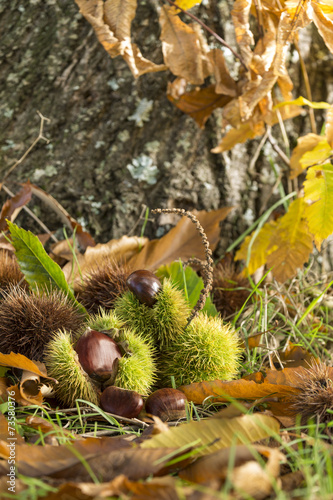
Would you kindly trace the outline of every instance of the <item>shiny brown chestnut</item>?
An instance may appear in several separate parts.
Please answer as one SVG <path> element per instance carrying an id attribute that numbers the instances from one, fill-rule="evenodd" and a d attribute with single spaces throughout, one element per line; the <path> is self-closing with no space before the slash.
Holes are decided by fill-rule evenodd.
<path id="1" fill-rule="evenodd" d="M 176 389 L 170 388 L 162 388 L 164 389 L 159 389 L 152 393 L 147 399 L 145 405 L 146 413 L 157 416 L 163 421 L 177 420 L 186 416 L 186 405 L 187 399 L 184 393 Z"/>
<path id="2" fill-rule="evenodd" d="M 129 418 L 134 418 L 138 416 L 144 405 L 142 397 L 138 393 L 134 391 L 124 389 L 114 386 L 109 386 L 102 392 L 100 400 L 100 404 L 102 409 L 107 412 L 124 417 Z"/>
<path id="3" fill-rule="evenodd" d="M 121 351 L 116 342 L 104 333 L 89 329 L 79 338 L 76 344 L 75 349 L 78 355 L 79 361 L 84 371 L 92 378 L 99 382 L 103 382 L 116 374 L 115 372 L 117 368 L 118 361 L 116 361 L 122 357 Z"/>
<path id="4" fill-rule="evenodd" d="M 150 307 L 154 305 L 157 299 L 157 295 L 161 287 L 161 283 L 159 279 L 151 272 L 147 270 L 138 270 L 131 273 L 127 279 L 127 283 L 128 287 L 134 294 L 140 302 Z"/>

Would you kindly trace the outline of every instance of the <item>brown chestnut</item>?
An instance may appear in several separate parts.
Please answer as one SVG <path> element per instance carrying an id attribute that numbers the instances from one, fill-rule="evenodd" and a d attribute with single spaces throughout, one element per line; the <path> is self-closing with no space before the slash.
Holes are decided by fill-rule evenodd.
<path id="1" fill-rule="evenodd" d="M 140 302 L 150 307 L 154 305 L 157 299 L 157 294 L 161 288 L 161 283 L 159 279 L 151 272 L 147 270 L 138 270 L 131 273 L 127 279 L 127 283 L 128 287 L 134 294 Z"/>
<path id="2" fill-rule="evenodd" d="M 101 395 L 100 402 L 101 407 L 104 411 L 128 418 L 135 418 L 139 414 L 143 407 L 143 399 L 137 392 L 120 388 L 115 386 L 109 386 L 103 391 Z"/>
<path id="3" fill-rule="evenodd" d="M 164 389 L 159 389 L 152 393 L 146 400 L 145 407 L 146 412 L 152 415 L 158 416 L 163 421 L 177 420 L 186 416 L 186 405 L 187 399 L 184 393 L 176 389 L 170 388 L 162 388 Z"/>
<path id="4" fill-rule="evenodd" d="M 118 361 L 116 361 L 122 357 L 121 351 L 116 342 L 104 333 L 89 329 L 79 338 L 76 344 L 75 349 L 78 355 L 79 361 L 84 371 L 92 378 L 100 382 L 108 380 L 111 376 L 115 376 L 118 365 Z"/>

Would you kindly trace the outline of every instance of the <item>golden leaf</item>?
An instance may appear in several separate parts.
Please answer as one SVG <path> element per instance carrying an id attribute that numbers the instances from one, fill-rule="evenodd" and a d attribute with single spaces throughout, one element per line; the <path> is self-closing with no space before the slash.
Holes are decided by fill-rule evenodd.
<path id="1" fill-rule="evenodd" d="M 253 241 L 250 251 L 250 258 L 248 263 L 247 270 L 249 274 L 253 274 L 257 269 L 266 263 L 269 254 L 268 249 L 270 242 L 278 223 L 277 221 L 269 221 L 262 227 L 257 236 Z M 249 248 L 253 235 L 253 233 L 246 237 L 240 248 L 237 252 L 235 256 L 235 260 L 243 260 L 247 261 L 248 256 Z"/>
<path id="2" fill-rule="evenodd" d="M 253 55 L 252 51 L 250 47 L 254 44 L 254 38 L 250 28 L 249 18 L 252 0 L 235 0 L 232 8 L 231 14 L 236 35 L 236 41 L 239 46 L 241 54 L 246 66 L 249 66 Z"/>
<path id="3" fill-rule="evenodd" d="M 309 256 L 313 249 L 312 236 L 309 231 L 304 212 L 306 206 L 303 198 L 298 198 L 291 203 L 288 211 L 284 216 L 279 219 L 277 227 L 271 239 L 268 249 L 267 266 L 272 269 L 273 275 L 278 281 L 283 282 L 296 274 L 298 268 L 302 267 L 304 263 L 308 261 Z"/>
<path id="4" fill-rule="evenodd" d="M 306 202 L 310 203 L 305 210 L 305 215 L 307 219 L 310 231 L 315 237 L 316 246 L 320 248 L 322 241 L 328 237 L 333 231 L 333 167 L 330 163 L 323 165 L 309 168 L 307 174 L 306 180 L 304 183 L 304 198 Z"/>
<path id="5" fill-rule="evenodd" d="M 303 156 L 307 151 L 311 151 L 323 138 L 316 134 L 310 133 L 302 137 L 298 138 L 297 145 L 294 149 L 290 161 L 291 173 L 290 175 L 291 179 L 296 177 L 303 172 L 303 167 L 300 162 L 300 161 Z"/>
<path id="6" fill-rule="evenodd" d="M 321 2 L 320 4 L 318 0 L 311 0 L 311 6 L 313 10 L 312 15 L 312 19 L 330 52 L 333 53 L 333 7 L 332 3 L 328 2 Z"/>
<path id="7" fill-rule="evenodd" d="M 187 10 L 191 8 L 195 5 L 199 4 L 203 1 L 201 0 L 175 0 L 175 4 L 184 10 Z"/>
<path id="8" fill-rule="evenodd" d="M 255 124 L 253 118 L 247 122 L 242 124 L 237 128 L 233 128 L 229 131 L 226 134 L 221 141 L 216 147 L 211 150 L 212 153 L 219 153 L 230 150 L 237 144 L 242 143 L 249 139 L 252 139 L 256 137 L 264 134 L 265 130 L 264 121 L 259 121 Z"/>
<path id="9" fill-rule="evenodd" d="M 331 105 L 327 112 L 325 128 L 325 131 L 326 139 L 331 148 L 333 149 L 333 105 Z"/>
<path id="10" fill-rule="evenodd" d="M 208 54 L 208 58 L 213 67 L 213 71 L 216 83 L 215 89 L 215 93 L 227 95 L 234 97 L 238 96 L 237 95 L 237 88 L 235 80 L 232 78 L 226 65 L 224 56 L 222 50 L 218 49 L 211 49 Z"/>

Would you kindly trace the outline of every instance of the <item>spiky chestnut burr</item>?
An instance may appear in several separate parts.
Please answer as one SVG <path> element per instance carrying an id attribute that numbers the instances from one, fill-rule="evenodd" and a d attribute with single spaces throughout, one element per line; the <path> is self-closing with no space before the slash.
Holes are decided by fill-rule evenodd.
<path id="1" fill-rule="evenodd" d="M 106 384 L 111 383 L 115 386 L 137 392 L 141 394 L 148 394 L 156 378 L 155 373 L 156 369 L 153 357 L 153 350 L 140 336 L 135 334 L 128 329 L 124 329 L 114 313 L 115 312 L 103 312 L 99 315 L 90 317 L 86 326 L 92 330 L 108 336 L 116 342 L 122 354 L 118 362 L 117 372 L 110 375 L 115 375 L 115 379 L 107 380 Z M 66 405 L 73 405 L 76 399 L 82 399 L 98 404 L 104 381 L 98 377 L 90 378 L 81 365 L 74 346 L 80 342 L 81 335 L 77 335 L 75 343 L 67 332 L 59 331 L 46 348 L 45 362 L 50 376 L 57 379 L 58 383 L 55 387 L 56 393 L 60 401 Z"/>
<path id="2" fill-rule="evenodd" d="M 73 348 L 73 343 L 70 335 L 65 331 L 59 330 L 48 343 L 45 349 L 45 362 L 47 369 L 48 375 L 56 379 L 58 383 L 55 387 L 56 394 L 59 399 L 65 406 L 74 407 L 76 399 L 82 399 L 97 405 L 99 404 L 99 392 L 97 387 L 80 365 L 77 354 Z"/>
<path id="3" fill-rule="evenodd" d="M 304 370 L 299 376 L 299 382 L 297 386 L 301 392 L 292 396 L 291 403 L 291 409 L 301 417 L 301 424 L 305 425 L 309 419 L 313 418 L 320 423 L 328 423 L 332 421 L 332 414 L 326 410 L 333 410 L 333 368 L 328 366 L 321 362 L 314 362 L 309 368 Z"/>
<path id="4" fill-rule="evenodd" d="M 65 329 L 72 332 L 77 332 L 81 329 L 85 319 L 83 316 L 67 297 L 61 291 L 56 291 L 46 294 L 41 292 L 34 294 L 18 287 L 12 287 L 0 304 L 0 352 L 8 355 L 11 351 L 22 354 L 33 360 L 43 360 L 43 354 L 45 346 L 52 337 L 52 334 L 59 329 Z"/>
<path id="5" fill-rule="evenodd" d="M 101 307 L 106 310 L 112 309 L 116 298 L 127 290 L 126 280 L 129 273 L 128 267 L 124 264 L 118 264 L 108 260 L 95 269 L 93 269 L 83 278 L 83 282 L 78 293 L 78 299 L 90 313 L 98 313 L 100 308 Z"/>
<path id="6" fill-rule="evenodd" d="M 0 250 L 0 299 L 4 296 L 6 292 L 8 292 L 10 288 L 17 285 L 26 290 L 29 288 L 28 283 L 25 281 L 24 276 L 20 269 L 18 262 L 14 254 L 12 254 L 5 250 Z"/>
<path id="7" fill-rule="evenodd" d="M 169 345 L 165 347 L 159 358 L 159 370 L 162 386 L 169 386 L 172 375 L 177 386 L 191 383 L 218 379 L 227 380 L 234 378 L 238 370 L 241 350 L 239 340 L 235 331 L 230 324 L 223 324 L 222 320 L 218 317 L 209 317 L 204 312 L 199 312 L 198 316 L 194 318 L 190 325 Z"/>
<path id="8" fill-rule="evenodd" d="M 165 346 L 172 344 L 175 339 L 181 334 L 187 323 L 187 319 L 190 313 L 190 309 L 182 292 L 175 287 L 171 281 L 165 279 L 156 297 L 156 301 L 152 307 L 148 307 L 140 302 L 138 298 L 131 292 L 127 292 L 117 299 L 115 303 L 115 312 L 117 316 L 124 323 L 132 330 L 139 333 L 149 342 L 153 341 L 155 346 L 162 351 Z"/>
<path id="9" fill-rule="evenodd" d="M 227 317 L 232 315 L 242 307 L 249 295 L 248 284 L 248 280 L 237 271 L 237 268 L 231 257 L 228 257 L 216 264 L 213 273 L 213 287 L 212 291 L 213 297 L 213 302 L 222 317 Z"/>

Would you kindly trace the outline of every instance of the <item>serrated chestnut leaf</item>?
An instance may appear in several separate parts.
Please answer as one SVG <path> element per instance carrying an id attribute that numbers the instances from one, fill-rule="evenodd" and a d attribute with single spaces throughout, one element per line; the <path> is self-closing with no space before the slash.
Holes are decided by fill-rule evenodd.
<path id="1" fill-rule="evenodd" d="M 78 355 L 79 361 L 84 371 L 93 379 L 101 383 L 106 380 L 108 380 L 111 376 L 115 379 L 115 369 L 117 366 L 117 360 L 121 358 L 122 354 L 116 342 L 105 334 L 94 330 L 88 329 L 79 339 L 74 347 Z"/>
<path id="2" fill-rule="evenodd" d="M 164 389 L 159 389 L 152 393 L 147 399 L 145 405 L 146 413 L 159 417 L 163 421 L 177 420 L 186 416 L 186 405 L 187 399 L 184 393 L 176 389 L 170 388 L 162 388 Z"/>
<path id="3" fill-rule="evenodd" d="M 100 404 L 102 409 L 107 412 L 124 417 L 129 418 L 134 418 L 138 416 L 144 405 L 142 397 L 138 393 L 134 391 L 124 389 L 114 386 L 109 386 L 102 392 L 100 400 Z"/>
<path id="4" fill-rule="evenodd" d="M 127 283 L 128 287 L 132 292 L 136 296 L 140 302 L 150 307 L 154 305 L 157 299 L 157 295 L 161 287 L 161 283 L 159 279 L 151 272 L 147 270 L 137 270 L 130 274 L 127 279 Z"/>

